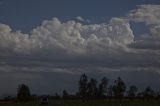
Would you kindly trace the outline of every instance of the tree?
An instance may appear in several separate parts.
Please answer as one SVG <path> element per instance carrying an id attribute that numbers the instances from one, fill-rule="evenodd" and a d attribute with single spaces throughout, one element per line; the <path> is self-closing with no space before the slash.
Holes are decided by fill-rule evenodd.
<path id="1" fill-rule="evenodd" d="M 108 88 L 107 95 L 109 98 L 110 100 L 113 96 L 113 86 L 111 84 Z"/>
<path id="2" fill-rule="evenodd" d="M 83 101 L 84 102 L 85 102 L 87 95 L 87 89 L 88 81 L 88 77 L 84 74 L 82 74 L 79 81 L 79 94 L 81 98 Z"/>
<path id="3" fill-rule="evenodd" d="M 143 94 L 144 93 L 141 92 L 137 93 L 137 94 L 136 98 L 141 99 L 142 99 L 143 95 Z"/>
<path id="4" fill-rule="evenodd" d="M 61 99 L 61 97 L 56 91 L 55 95 L 55 99 Z"/>
<path id="5" fill-rule="evenodd" d="M 133 86 L 130 86 L 128 92 L 127 91 L 128 95 L 129 98 L 131 99 L 129 100 L 133 100 L 133 97 L 134 99 L 138 90 L 138 89 L 135 85 L 131 85 Z"/>
<path id="6" fill-rule="evenodd" d="M 155 93 L 149 86 L 147 87 L 146 88 L 143 93 L 143 98 L 147 99 L 148 100 L 155 97 Z"/>
<path id="7" fill-rule="evenodd" d="M 124 82 L 123 81 L 119 76 L 117 79 L 117 80 L 114 81 L 113 92 L 113 93 L 116 98 L 121 100 L 123 98 L 126 87 Z"/>
<path id="8" fill-rule="evenodd" d="M 107 91 L 108 79 L 105 77 L 104 76 L 101 80 L 101 83 L 99 85 L 98 92 L 98 96 L 101 98 L 103 98 L 105 94 Z"/>
<path id="9" fill-rule="evenodd" d="M 89 83 L 88 81 L 87 90 L 87 95 L 88 99 L 95 99 L 97 94 L 97 80 L 92 78 L 91 78 Z"/>
<path id="10" fill-rule="evenodd" d="M 160 100 L 160 91 L 158 91 L 156 95 L 158 100 L 159 98 Z"/>
<path id="11" fill-rule="evenodd" d="M 63 99 L 67 99 L 69 95 L 67 91 L 65 90 L 63 90 Z"/>
<path id="12" fill-rule="evenodd" d="M 26 102 L 30 100 L 31 97 L 29 87 L 27 85 L 23 84 L 22 84 L 18 86 L 17 95 L 17 97 L 18 101 L 22 102 Z"/>

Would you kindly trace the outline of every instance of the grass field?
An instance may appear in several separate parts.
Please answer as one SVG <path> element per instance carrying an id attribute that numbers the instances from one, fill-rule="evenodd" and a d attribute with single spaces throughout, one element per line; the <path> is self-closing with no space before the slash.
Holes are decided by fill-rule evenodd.
<path id="1" fill-rule="evenodd" d="M 113 101 L 109 102 L 105 101 L 101 102 L 103 101 L 96 102 L 92 101 L 93 102 L 84 103 L 80 101 L 64 101 L 60 100 L 58 101 L 52 101 L 48 104 L 50 105 L 44 105 L 46 106 L 160 106 L 160 101 L 144 101 L 146 102 L 140 101 L 132 101 L 134 102 L 128 101 L 119 102 L 117 101 Z M 0 103 L 0 106 L 44 106 L 42 105 L 40 105 L 39 102 L 30 102 L 28 103 Z"/>
<path id="2" fill-rule="evenodd" d="M 9 103 L 5 102 L 6 103 L 2 102 L 4 103 L 0 103 L 0 106 L 39 106 L 39 103 L 38 102 L 34 102 L 22 103 L 8 102 Z"/>
<path id="3" fill-rule="evenodd" d="M 121 102 L 117 101 L 113 101 L 109 102 L 105 101 L 101 102 L 103 101 L 96 102 L 92 101 L 92 102 L 85 103 L 78 101 L 56 101 L 53 103 L 51 103 L 56 105 L 54 106 L 160 106 L 160 101 L 147 101 L 149 102 L 145 101 L 146 102 L 140 101 L 132 101 L 134 102 L 129 101 L 125 101 Z"/>

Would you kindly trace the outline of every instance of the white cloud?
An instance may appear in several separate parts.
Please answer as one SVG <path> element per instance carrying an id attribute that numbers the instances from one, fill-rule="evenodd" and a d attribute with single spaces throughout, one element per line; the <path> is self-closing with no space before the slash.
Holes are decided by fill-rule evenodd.
<path id="1" fill-rule="evenodd" d="M 61 22 L 58 18 L 54 18 L 51 20 L 47 20 L 43 21 L 41 25 L 31 31 L 31 34 L 24 34 L 19 31 L 13 32 L 8 25 L 0 24 L 0 57 L 4 57 L 9 59 L 2 59 L 0 63 L 1 66 L 7 65 L 20 67 L 24 65 L 29 67 L 42 66 L 49 68 L 52 68 L 58 66 L 62 67 L 66 66 L 75 67 L 80 67 L 80 68 L 84 66 L 89 67 L 95 66 L 100 67 L 111 67 L 109 68 L 118 67 L 147 67 L 157 67 L 160 63 L 159 38 L 159 23 L 158 16 L 159 6 L 147 5 L 142 5 L 137 9 L 130 13 L 127 17 L 123 18 L 112 18 L 109 23 L 95 24 L 84 25 L 83 23 L 77 22 L 73 20 L 65 22 Z M 134 39 L 134 35 L 129 23 L 131 21 L 142 22 L 146 22 L 151 31 L 151 36 L 148 35 L 144 37 L 140 37 L 139 39 Z M 55 68 L 61 72 L 74 73 L 64 68 L 60 69 Z M 147 16 L 145 15 L 146 11 L 149 11 Z M 81 16 L 78 18 L 82 20 Z M 15 61 L 14 65 L 12 61 Z M 58 72 L 54 70 L 53 72 Z M 156 45 L 156 49 L 154 48 Z M 52 64 L 56 64 L 55 66 Z M 152 12 L 155 11 L 155 13 Z"/>
<path id="2" fill-rule="evenodd" d="M 88 19 L 86 20 L 79 16 L 78 15 L 75 19 L 80 22 L 85 23 L 89 23 L 92 22 Z"/>
<path id="3" fill-rule="evenodd" d="M 13 31 L 9 26 L 4 24 L 0 24 L 0 81 L 1 85 L 6 85 L 1 88 L 1 93 L 6 92 L 6 86 L 13 86 L 18 87 L 13 84 L 27 82 L 30 84 L 36 85 L 35 88 L 37 88 L 37 84 L 41 88 L 47 89 L 51 89 L 51 92 L 53 92 L 53 88 L 60 88 L 64 89 L 66 87 L 56 85 L 52 88 L 49 86 L 56 82 L 58 78 L 60 81 L 59 85 L 65 85 L 76 83 L 73 77 L 79 78 L 79 75 L 84 72 L 90 75 L 100 76 L 105 75 L 113 77 L 116 76 L 125 76 L 129 79 L 133 79 L 137 81 L 137 82 L 142 81 L 140 85 L 144 84 L 148 84 L 149 80 L 151 83 L 156 82 L 155 84 L 156 86 L 159 79 L 160 67 L 160 11 L 160 5 L 143 5 L 130 12 L 127 17 L 121 18 L 112 18 L 109 23 L 95 24 L 83 24 L 85 20 L 79 16 L 79 21 L 72 20 L 65 22 L 61 22 L 58 18 L 54 18 L 51 20 L 47 20 L 43 21 L 41 25 L 36 28 L 32 30 L 30 34 L 24 34 L 19 31 Z M 145 22 L 150 31 L 148 34 L 139 36 L 138 38 L 135 38 L 132 30 L 129 23 L 130 21 L 141 22 Z M 65 82 L 67 78 L 72 79 L 67 83 Z M 133 77 L 139 75 L 140 80 Z M 156 73 L 156 77 L 152 74 Z M 45 86 L 48 84 L 48 88 Z M 40 86 L 43 83 L 43 86 Z M 69 76 L 74 75 L 71 77 Z"/>
<path id="4" fill-rule="evenodd" d="M 7 33 L 11 31 L 11 29 L 8 25 L 2 24 L 0 24 L 0 32 L 3 33 Z"/>
<path id="5" fill-rule="evenodd" d="M 85 21 L 82 17 L 78 16 L 75 18 L 80 21 L 85 22 Z"/>
<path id="6" fill-rule="evenodd" d="M 20 52 L 27 53 L 31 52 L 30 53 L 39 51 L 54 52 L 64 52 L 67 54 L 85 54 L 90 52 L 90 48 L 92 50 L 102 50 L 102 52 L 107 52 L 109 48 L 114 48 L 131 43 L 132 42 L 134 37 L 131 28 L 130 30 L 130 25 L 125 21 L 123 19 L 115 18 L 111 20 L 109 24 L 98 24 L 84 25 L 80 23 L 73 21 L 69 21 L 65 23 L 60 22 L 58 18 L 53 18 L 53 20 L 47 21 L 43 21 L 42 25 L 37 27 L 31 31 L 31 35 L 23 34 L 20 32 L 11 32 L 11 30 L 9 26 L 1 24 L 0 32 L 1 42 L 1 48 L 14 52 L 19 53 Z"/>
<path id="7" fill-rule="evenodd" d="M 2 52 L 0 54 L 3 55 L 9 55 L 13 53 L 14 52 L 21 52 L 28 53 L 28 51 L 30 48 L 30 44 L 29 35 L 25 34 L 23 34 L 19 31 L 15 32 L 12 32 L 11 28 L 8 25 L 0 24 L 0 49 Z"/>
<path id="8" fill-rule="evenodd" d="M 148 26 L 150 30 L 152 35 L 160 36 L 159 32 L 160 34 L 160 5 L 139 5 L 141 6 L 137 6 L 140 8 L 131 11 L 128 15 L 128 19 L 136 22 L 145 22 L 147 26 Z"/>
<path id="9" fill-rule="evenodd" d="M 136 48 L 145 49 L 153 49 L 160 50 L 160 42 L 159 44 L 160 40 L 160 5 L 141 5 L 137 7 L 139 8 L 138 9 L 132 10 L 128 15 L 128 19 L 132 21 L 139 22 L 145 22 L 146 24 L 146 25 L 150 31 L 150 33 L 148 33 L 148 34 L 144 36 L 144 35 L 137 40 L 132 46 Z"/>
<path id="10" fill-rule="evenodd" d="M 149 25 L 153 25 L 152 24 L 154 25 L 156 24 L 160 24 L 160 19 L 159 21 L 160 15 L 160 11 L 159 13 L 160 9 L 160 5 L 140 5 L 139 4 L 138 9 L 132 10 L 128 15 L 128 17 L 132 20 L 136 21 L 137 22 L 146 22 L 148 26 Z"/>

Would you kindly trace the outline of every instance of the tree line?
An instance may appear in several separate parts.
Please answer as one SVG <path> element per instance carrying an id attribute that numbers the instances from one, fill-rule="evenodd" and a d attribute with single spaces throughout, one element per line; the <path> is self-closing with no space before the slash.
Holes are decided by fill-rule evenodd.
<path id="1" fill-rule="evenodd" d="M 112 85 L 109 85 L 109 80 L 105 77 L 102 78 L 98 84 L 98 81 L 94 78 L 90 78 L 90 80 L 86 74 L 82 74 L 78 82 L 78 91 L 75 95 L 71 95 L 65 90 L 63 90 L 62 95 L 61 97 L 57 92 L 54 96 L 49 96 L 48 94 L 48 97 L 55 99 L 80 99 L 84 102 L 87 102 L 93 100 L 120 100 L 120 101 L 125 99 L 133 101 L 134 100 L 145 100 L 160 99 L 160 92 L 156 92 L 152 89 L 149 86 L 144 89 L 144 91 L 140 92 L 138 92 L 138 87 L 137 87 L 134 85 L 129 86 L 127 90 L 127 88 L 125 82 L 119 77 L 116 79 Z M 20 84 L 17 89 L 17 97 L 13 99 L 19 102 L 25 102 L 41 98 L 35 95 L 31 95 L 30 90 L 28 86 L 24 84 Z M 6 97 L 5 100 L 9 100 L 12 98 L 10 97 Z"/>
<path id="2" fill-rule="evenodd" d="M 79 81 L 79 90 L 78 95 L 82 100 L 83 102 L 91 100 L 103 99 L 112 100 L 117 100 L 128 99 L 132 101 L 136 99 L 148 100 L 155 99 L 160 99 L 160 92 L 156 92 L 149 86 L 144 89 L 144 91 L 140 92 L 138 92 L 138 87 L 137 87 L 134 85 L 129 86 L 128 90 L 125 83 L 119 76 L 114 82 L 113 85 L 109 85 L 108 80 L 106 77 L 103 77 L 98 85 L 97 80 L 93 78 L 89 79 L 88 80 L 88 76 L 86 74 L 82 74 Z"/>

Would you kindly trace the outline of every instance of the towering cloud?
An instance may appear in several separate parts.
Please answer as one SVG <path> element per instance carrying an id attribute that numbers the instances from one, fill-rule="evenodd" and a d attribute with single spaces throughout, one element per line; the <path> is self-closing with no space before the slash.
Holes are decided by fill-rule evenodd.
<path id="1" fill-rule="evenodd" d="M 11 28 L 8 25 L 0 24 L 0 48 L 1 52 L 0 54 L 3 55 L 8 55 L 8 53 L 10 53 L 9 55 L 12 55 L 13 52 L 22 52 L 27 53 L 28 51 L 29 48 L 30 50 L 30 45 L 29 41 L 30 42 L 28 38 L 29 38 L 29 35 L 25 34 L 23 34 L 19 31 L 15 32 L 12 32 Z"/>
<path id="2" fill-rule="evenodd" d="M 134 10 L 131 11 L 128 15 L 128 19 L 132 21 L 139 22 L 145 22 L 146 24 L 146 25 L 150 31 L 150 33 L 146 35 L 144 35 L 140 38 L 142 39 L 137 40 L 133 46 L 135 46 L 137 48 L 151 49 L 155 49 L 159 50 L 160 48 L 160 42 L 159 44 L 160 40 L 160 5 L 140 5 L 138 9 Z"/>
<path id="3" fill-rule="evenodd" d="M 130 12 L 127 17 L 121 18 L 112 18 L 109 23 L 95 24 L 91 24 L 87 25 L 73 20 L 65 22 L 61 22 L 58 18 L 54 18 L 51 20 L 47 20 L 43 21 L 41 25 L 31 31 L 31 34 L 24 34 L 19 31 L 14 32 L 8 25 L 0 24 L 0 56 L 4 58 L 0 62 L 1 67 L 13 67 L 36 67 L 35 70 L 39 67 L 43 69 L 52 70 L 57 70 L 57 67 L 64 71 L 68 72 L 72 70 L 70 67 L 76 68 L 81 70 L 82 66 L 89 67 L 102 67 L 111 69 L 116 68 L 122 69 L 126 68 L 139 69 L 153 68 L 158 68 L 160 63 L 159 59 L 160 59 L 159 49 L 160 45 L 159 41 L 160 39 L 159 35 L 160 25 L 159 19 L 160 5 L 142 5 L 137 9 Z M 145 35 L 141 36 L 137 39 L 134 38 L 133 32 L 131 28 L 129 23 L 130 21 L 141 22 L 145 22 L 147 27 L 150 29 L 150 34 Z M 78 19 L 82 20 L 79 16 Z M 15 68 L 9 68 L 10 70 Z M 12 61 L 16 61 L 15 63 Z"/>
<path id="4" fill-rule="evenodd" d="M 138 9 L 132 10 L 128 15 L 128 17 L 132 20 L 136 21 L 137 22 L 146 22 L 147 25 L 151 25 L 160 24 L 160 19 L 159 21 L 160 16 L 160 12 L 159 14 L 160 9 L 160 5 L 140 5 L 139 4 Z"/>
<path id="5" fill-rule="evenodd" d="M 136 80 L 133 75 L 138 72 L 146 77 L 140 78 L 144 80 L 148 79 L 148 77 L 152 72 L 153 77 L 149 77 L 153 80 L 149 82 L 154 82 L 155 72 L 158 77 L 155 78 L 159 80 L 159 76 L 160 70 L 160 5 L 141 5 L 136 9 L 131 11 L 126 17 L 120 18 L 112 18 L 109 23 L 95 24 L 85 24 L 84 19 L 80 17 L 76 17 L 79 21 L 75 20 L 71 20 L 66 22 L 61 22 L 58 18 L 54 18 L 51 20 L 47 20 L 43 21 L 41 25 L 31 30 L 30 34 L 25 34 L 18 31 L 13 31 L 9 26 L 4 24 L 0 24 L 0 84 L 6 84 L 9 82 L 8 86 L 11 86 L 10 83 L 13 82 L 12 84 L 19 83 L 25 81 L 37 86 L 37 82 L 40 86 L 40 82 L 44 83 L 45 89 L 47 84 L 52 79 L 51 84 L 54 78 L 56 82 L 59 77 L 63 79 L 60 84 L 64 85 L 66 84 L 62 83 L 66 81 L 64 76 L 69 75 L 74 77 L 78 74 L 81 74 L 82 72 L 99 75 L 105 74 L 110 75 L 120 75 L 130 77 L 127 79 L 132 79 Z M 144 22 L 148 28 L 150 32 L 148 34 L 140 35 L 137 37 L 133 35 L 133 32 L 129 24 L 131 21 L 138 22 Z M 121 71 L 126 73 L 121 75 Z M 145 76 L 144 73 L 147 73 L 148 76 Z M 55 74 L 49 74 L 53 72 Z M 72 78 L 71 81 L 75 81 Z M 2 89 L 6 90 L 5 87 Z M 60 87 L 64 89 L 61 85 Z"/>
<path id="6" fill-rule="evenodd" d="M 114 49 L 115 48 L 120 46 L 124 46 L 133 42 L 134 35 L 133 34 L 129 24 L 125 20 L 118 18 L 113 18 L 108 25 L 104 23 L 102 24 L 84 25 L 78 22 L 73 21 L 69 21 L 65 23 L 60 22 L 58 18 L 53 18 L 52 20 L 48 21 L 44 21 L 41 26 L 39 26 L 31 31 L 31 35 L 23 34 L 20 32 L 12 32 L 9 26 L 2 24 L 0 26 L 0 32 L 1 48 L 3 48 L 10 51 L 18 53 L 21 52 L 26 53 L 30 52 L 31 53 L 36 51 L 57 52 L 64 52 L 72 55 L 72 53 L 77 54 L 86 54 L 90 52 L 91 50 L 95 50 L 94 52 L 101 49 L 101 51 L 106 52 L 108 52 L 108 48 Z"/>

